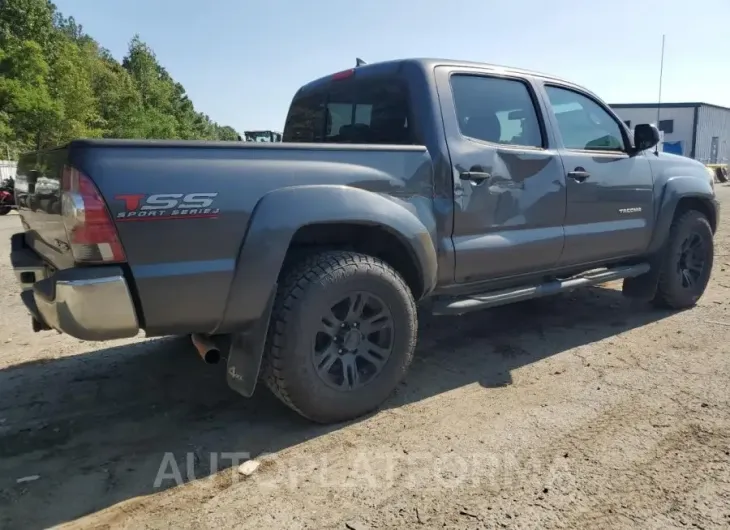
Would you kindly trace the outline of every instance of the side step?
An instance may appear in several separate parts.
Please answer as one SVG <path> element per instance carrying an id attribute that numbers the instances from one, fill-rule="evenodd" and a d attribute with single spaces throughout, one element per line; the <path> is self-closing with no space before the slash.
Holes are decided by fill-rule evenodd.
<path id="1" fill-rule="evenodd" d="M 607 270 L 602 270 L 563 280 L 555 280 L 537 285 L 512 288 L 459 298 L 451 298 L 441 301 L 435 301 L 432 310 L 435 315 L 457 315 L 473 311 L 556 294 L 569 291 L 576 288 L 595 285 L 615 280 L 635 277 L 650 271 L 648 262 L 635 265 L 615 268 Z"/>

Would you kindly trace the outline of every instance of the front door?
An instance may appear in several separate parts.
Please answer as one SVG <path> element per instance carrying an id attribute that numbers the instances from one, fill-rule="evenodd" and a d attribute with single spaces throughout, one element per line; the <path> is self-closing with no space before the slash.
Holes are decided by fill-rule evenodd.
<path id="1" fill-rule="evenodd" d="M 458 69 L 438 67 L 436 76 L 446 135 L 453 171 L 455 203 L 453 234 L 452 238 L 455 251 L 455 281 L 464 283 L 546 271 L 554 267 L 558 262 L 564 242 L 563 229 L 566 202 L 564 176 L 559 154 L 552 148 L 553 138 L 544 125 L 539 99 L 530 80 L 516 76 L 506 76 L 482 69 Z"/>
<path id="2" fill-rule="evenodd" d="M 619 121 L 599 101 L 588 95 L 571 88 L 545 84 L 545 95 L 551 110 L 551 118 L 562 139 L 561 155 L 566 176 L 567 208 L 565 223 L 565 247 L 560 260 L 560 266 L 584 265 L 609 259 L 633 256 L 643 253 L 649 245 L 653 215 L 653 181 L 648 152 L 631 153 L 628 134 Z"/>

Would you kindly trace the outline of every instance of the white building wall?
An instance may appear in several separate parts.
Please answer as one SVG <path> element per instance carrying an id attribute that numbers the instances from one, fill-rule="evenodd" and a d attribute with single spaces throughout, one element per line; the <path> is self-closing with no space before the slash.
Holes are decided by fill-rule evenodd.
<path id="1" fill-rule="evenodd" d="M 712 137 L 717 137 L 717 154 L 716 163 L 730 163 L 730 110 L 707 106 L 701 106 L 699 110 L 695 158 L 704 163 L 711 163 L 712 141 Z"/>
<path id="2" fill-rule="evenodd" d="M 17 162 L 13 161 L 5 160 L 0 160 L 0 182 L 1 182 L 8 178 L 12 178 L 15 179 L 17 167 Z"/>
<path id="3" fill-rule="evenodd" d="M 673 120 L 674 124 L 673 133 L 664 133 L 664 142 L 671 142 L 682 141 L 682 154 L 689 157 L 691 154 L 694 125 L 694 107 L 678 107 L 676 108 L 661 108 L 659 120 Z M 612 107 L 615 113 L 624 121 L 631 120 L 630 128 L 633 130 L 637 124 L 644 123 L 657 124 L 657 107 L 625 108 L 618 105 Z"/>

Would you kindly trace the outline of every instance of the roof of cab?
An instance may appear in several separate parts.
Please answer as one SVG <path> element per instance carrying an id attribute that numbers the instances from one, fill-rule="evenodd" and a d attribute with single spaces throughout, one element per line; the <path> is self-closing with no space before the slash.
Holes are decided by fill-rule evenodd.
<path id="1" fill-rule="evenodd" d="M 358 72 L 377 74 L 396 73 L 404 64 L 414 64 L 425 70 L 431 70 L 438 66 L 444 66 L 472 68 L 499 73 L 536 77 L 544 80 L 558 82 L 562 84 L 578 86 L 571 82 L 555 76 L 535 71 L 487 63 L 447 59 L 427 58 L 408 58 L 367 64 L 343 70 L 343 72 L 350 70 Z M 334 73 L 314 80 L 301 87 L 299 91 L 307 91 L 332 80 Z"/>

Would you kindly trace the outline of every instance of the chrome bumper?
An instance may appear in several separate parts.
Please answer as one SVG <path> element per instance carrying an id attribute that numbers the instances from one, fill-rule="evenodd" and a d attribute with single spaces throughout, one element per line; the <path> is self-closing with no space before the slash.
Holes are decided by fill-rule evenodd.
<path id="1" fill-rule="evenodd" d="M 34 286 L 34 297 L 38 311 L 48 326 L 83 340 L 107 340 L 134 336 L 140 331 L 133 302 L 125 279 L 120 269 L 119 274 L 106 275 L 102 277 L 55 280 L 55 275 Z M 53 299 L 41 288 L 43 282 L 53 282 Z M 108 274 L 113 272 L 104 270 Z"/>
<path id="2" fill-rule="evenodd" d="M 139 325 L 133 300 L 121 267 L 111 266 L 67 269 L 50 274 L 43 262 L 28 248 L 13 249 L 11 256 L 11 261 L 17 277 L 24 291 L 32 288 L 32 299 L 29 292 L 24 292 L 22 298 L 30 313 L 43 324 L 82 340 L 97 341 L 133 337 L 139 332 Z"/>

